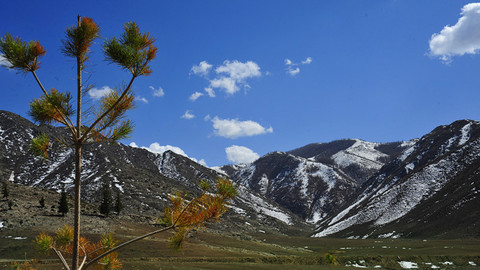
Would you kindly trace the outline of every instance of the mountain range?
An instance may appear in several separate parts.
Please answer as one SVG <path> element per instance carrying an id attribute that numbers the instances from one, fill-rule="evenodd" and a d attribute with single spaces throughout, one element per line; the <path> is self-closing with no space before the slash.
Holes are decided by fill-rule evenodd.
<path id="1" fill-rule="evenodd" d="M 213 168 L 207 168 L 184 156 L 168 151 L 161 154 L 152 153 L 145 149 L 128 146 L 118 143 L 104 143 L 90 144 L 85 147 L 82 176 L 82 200 L 93 203 L 99 202 L 101 188 L 104 182 L 110 183 L 113 189 L 121 193 L 126 203 L 126 211 L 143 215 L 158 216 L 167 204 L 169 195 L 181 191 L 194 194 L 200 192 L 197 186 L 201 180 L 212 182 L 221 177 L 227 177 L 236 183 L 239 193 L 225 216 L 225 221 L 216 227 L 221 230 L 258 231 L 287 234 L 307 234 L 317 237 L 331 236 L 357 238 L 406 237 L 480 237 L 480 122 L 469 120 L 461 120 L 448 125 L 438 127 L 421 138 L 403 142 L 376 143 L 355 139 L 340 140 L 327 143 L 314 143 L 286 152 L 272 152 L 249 164 L 239 164 Z M 0 179 L 27 186 L 45 188 L 58 191 L 63 187 L 72 192 L 74 175 L 73 150 L 53 143 L 54 151 L 50 151 L 48 160 L 36 157 L 29 152 L 29 144 L 32 138 L 43 131 L 52 137 L 66 131 L 62 128 L 45 125 L 39 126 L 11 112 L 0 111 Z"/>

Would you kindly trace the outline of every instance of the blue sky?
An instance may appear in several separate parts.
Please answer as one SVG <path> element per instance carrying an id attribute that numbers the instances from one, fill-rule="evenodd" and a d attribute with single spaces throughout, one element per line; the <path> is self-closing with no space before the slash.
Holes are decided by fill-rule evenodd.
<path id="1" fill-rule="evenodd" d="M 476 54 L 480 46 L 480 6 L 467 1 L 436 0 L 432 1 L 397 0 L 366 1 L 82 1 L 78 4 L 61 1 L 30 1 L 21 4 L 21 12 L 18 2 L 10 1 L 3 3 L 0 34 L 10 33 L 26 40 L 38 40 L 46 49 L 38 75 L 47 88 L 56 88 L 62 91 L 73 91 L 75 86 L 75 63 L 61 54 L 60 49 L 66 27 L 75 24 L 77 14 L 93 18 L 101 27 L 101 37 L 108 38 L 120 35 L 124 22 L 133 21 L 156 38 L 157 56 L 152 65 L 153 75 L 136 79 L 134 86 L 138 106 L 128 115 L 136 127 L 132 137 L 122 142 L 161 151 L 173 149 L 210 166 L 248 161 L 272 151 L 286 151 L 314 142 L 325 142 L 345 138 L 358 138 L 375 142 L 387 142 L 413 139 L 422 136 L 437 126 L 466 118 L 480 121 L 480 57 Z M 0 69 L 0 108 L 27 117 L 28 102 L 42 94 L 32 76 Z M 86 76 L 95 89 L 84 98 L 87 104 L 94 104 L 96 96 L 129 80 L 128 74 L 105 62 L 101 50 L 102 39 L 94 45 Z"/>

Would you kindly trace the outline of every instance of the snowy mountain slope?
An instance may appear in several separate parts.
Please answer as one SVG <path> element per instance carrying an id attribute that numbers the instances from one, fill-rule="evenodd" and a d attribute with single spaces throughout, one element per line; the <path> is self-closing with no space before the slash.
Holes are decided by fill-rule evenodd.
<path id="1" fill-rule="evenodd" d="M 306 158 L 313 159 L 319 162 L 332 165 L 342 170 L 345 174 L 354 179 L 358 182 L 362 183 L 372 176 L 384 165 L 398 156 L 410 144 L 405 142 L 385 143 L 374 143 L 356 139 L 349 139 L 347 140 L 341 140 L 328 143 L 322 143 L 310 144 L 305 146 L 288 152 L 288 153 Z"/>
<path id="2" fill-rule="evenodd" d="M 205 167 L 187 158 L 168 151 L 161 154 L 152 153 L 144 149 L 117 144 L 91 144 L 84 147 L 82 179 L 82 199 L 98 204 L 101 196 L 99 189 L 105 181 L 111 183 L 113 191 L 120 191 L 126 203 L 126 212 L 144 216 L 159 216 L 168 202 L 168 195 L 180 190 L 194 195 L 199 190 L 196 185 L 200 180 L 211 181 L 226 175 L 236 182 L 240 193 L 225 216 L 226 222 L 215 225 L 218 229 L 255 232 L 264 231 L 299 234 L 304 234 L 309 230 L 317 236 L 368 237 L 463 237 L 480 236 L 480 122 L 464 120 L 437 128 L 421 138 L 406 142 L 384 143 L 371 143 L 356 139 L 336 141 L 324 144 L 313 144 L 287 152 L 274 152 L 260 158 L 252 164 L 231 165 L 213 169 Z M 66 148 L 57 148 L 50 152 L 50 157 L 44 160 L 30 155 L 29 144 L 32 138 L 41 132 L 45 132 L 51 136 L 68 134 L 64 129 L 48 126 L 37 126 L 13 113 L 0 111 L 0 178 L 24 185 L 42 187 L 57 190 L 64 186 L 71 192 L 73 185 L 73 150 Z M 316 230 L 304 221 L 316 224 Z"/>
<path id="3" fill-rule="evenodd" d="M 455 122 L 450 125 L 439 127 L 423 137 L 405 151 L 395 160 L 383 168 L 363 186 L 363 190 L 354 202 L 337 215 L 323 222 L 314 236 L 320 237 L 334 234 L 346 236 L 345 231 L 356 231 L 357 236 L 366 237 L 383 233 L 396 229 L 395 235 L 413 235 L 421 226 L 411 226 L 412 222 L 418 225 L 427 223 L 445 227 L 445 215 L 434 215 L 433 212 L 444 212 L 444 208 L 456 208 L 451 213 L 460 212 L 465 205 L 471 206 L 471 202 L 480 200 L 478 193 L 479 184 L 478 171 L 480 163 L 480 122 L 463 120 Z M 462 186 L 470 186 L 465 188 L 457 190 L 455 195 L 450 194 L 454 182 Z M 479 221 L 478 211 L 475 219 L 471 220 L 472 225 Z M 422 213 L 421 217 L 412 215 L 414 213 Z M 432 198 L 436 198 L 435 204 L 431 202 Z M 454 228 L 443 228 L 446 230 Z M 443 198 L 437 195 L 442 194 Z"/>
<path id="4" fill-rule="evenodd" d="M 122 144 L 103 143 L 86 145 L 83 150 L 82 173 L 82 199 L 91 202 L 100 202 L 100 189 L 105 181 L 110 183 L 114 192 L 119 191 L 122 195 L 126 205 L 126 211 L 142 215 L 160 215 L 167 204 L 169 195 L 181 190 L 191 194 L 199 193 L 198 183 L 202 180 L 213 182 L 221 175 L 217 172 L 201 165 L 185 157 L 169 151 L 159 154 L 155 154 L 143 149 L 131 147 Z M 29 145 L 32 138 L 41 132 L 45 132 L 51 137 L 62 135 L 63 129 L 46 126 L 39 127 L 17 115 L 6 111 L 0 111 L 0 177 L 19 184 L 59 190 L 64 186 L 67 191 L 73 192 L 74 166 L 74 156 L 72 148 L 60 148 L 54 143 L 55 151 L 49 151 L 49 159 L 44 159 L 33 156 L 29 151 Z M 247 222 L 255 227 L 269 228 L 273 230 L 293 224 L 301 225 L 302 221 L 294 215 L 268 199 L 247 189 L 240 186 L 241 192 L 232 206 L 233 211 L 227 215 L 230 220 L 235 220 L 243 224 Z"/>
<path id="5" fill-rule="evenodd" d="M 402 151 L 410 147 L 416 141 L 408 142 L 386 143 L 373 143 L 355 139 L 348 139 L 319 144 L 310 144 L 286 153 L 280 152 L 273 152 L 262 157 L 253 163 L 241 166 L 237 165 L 225 166 L 219 169 L 228 174 L 231 179 L 260 193 L 282 205 L 309 222 L 316 223 L 327 217 L 335 214 L 356 192 L 360 185 L 377 172 L 384 164 L 400 155 Z"/>
<path id="6" fill-rule="evenodd" d="M 251 189 L 273 200 L 304 219 L 314 223 L 332 212 L 344 202 L 347 195 L 357 188 L 358 184 L 333 166 L 285 153 L 279 152 L 273 152 L 248 165 L 234 168 L 230 167 L 223 167 L 224 171 L 230 172 L 230 176 L 234 181 Z"/>

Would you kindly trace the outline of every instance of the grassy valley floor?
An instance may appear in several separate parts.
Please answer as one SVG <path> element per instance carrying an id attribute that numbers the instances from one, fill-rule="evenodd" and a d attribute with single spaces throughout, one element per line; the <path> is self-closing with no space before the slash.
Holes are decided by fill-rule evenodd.
<path id="1" fill-rule="evenodd" d="M 261 232 L 249 236 L 235 233 L 221 234 L 210 231 L 198 231 L 191 234 L 182 251 L 175 251 L 168 247 L 169 233 L 163 233 L 135 243 L 119 251 L 119 255 L 124 265 L 124 269 L 352 269 L 356 268 L 407 269 L 415 266 L 419 269 L 474 269 L 480 266 L 480 240 L 472 239 L 445 240 L 433 239 L 419 240 L 387 239 L 339 239 L 296 237 L 265 234 Z M 3 228 L 0 232 L 0 269 L 10 269 L 13 262 L 40 258 L 33 248 L 33 240 L 40 230 L 33 228 L 21 228 L 13 229 Z M 114 228 L 116 238 L 121 242 L 155 229 L 150 226 L 136 223 L 119 222 Z M 36 269 L 62 269 L 55 261 L 55 256 L 41 258 L 36 265 Z M 325 257 L 327 253 L 334 255 L 338 263 L 336 266 L 329 264 Z M 89 234 L 85 232 L 90 239 L 97 239 L 100 234 Z"/>

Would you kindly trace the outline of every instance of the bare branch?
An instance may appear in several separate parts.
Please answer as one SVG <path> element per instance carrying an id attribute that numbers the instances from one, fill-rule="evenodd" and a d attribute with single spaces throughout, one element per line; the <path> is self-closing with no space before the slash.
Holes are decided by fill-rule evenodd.
<path id="1" fill-rule="evenodd" d="M 140 236 L 126 242 L 125 242 L 98 256 L 87 263 L 86 262 L 85 267 L 87 267 L 89 266 L 100 259 L 117 250 L 125 246 L 145 238 L 150 236 L 156 234 L 169 230 L 173 229 L 176 227 L 174 226 L 170 226 L 168 227 L 151 232 Z"/>
<path id="2" fill-rule="evenodd" d="M 69 268 L 68 264 L 63 256 L 60 251 L 59 251 L 53 247 L 52 248 L 56 255 L 62 263 L 63 265 L 66 269 L 66 270 L 70 270 L 70 266 Z"/>

